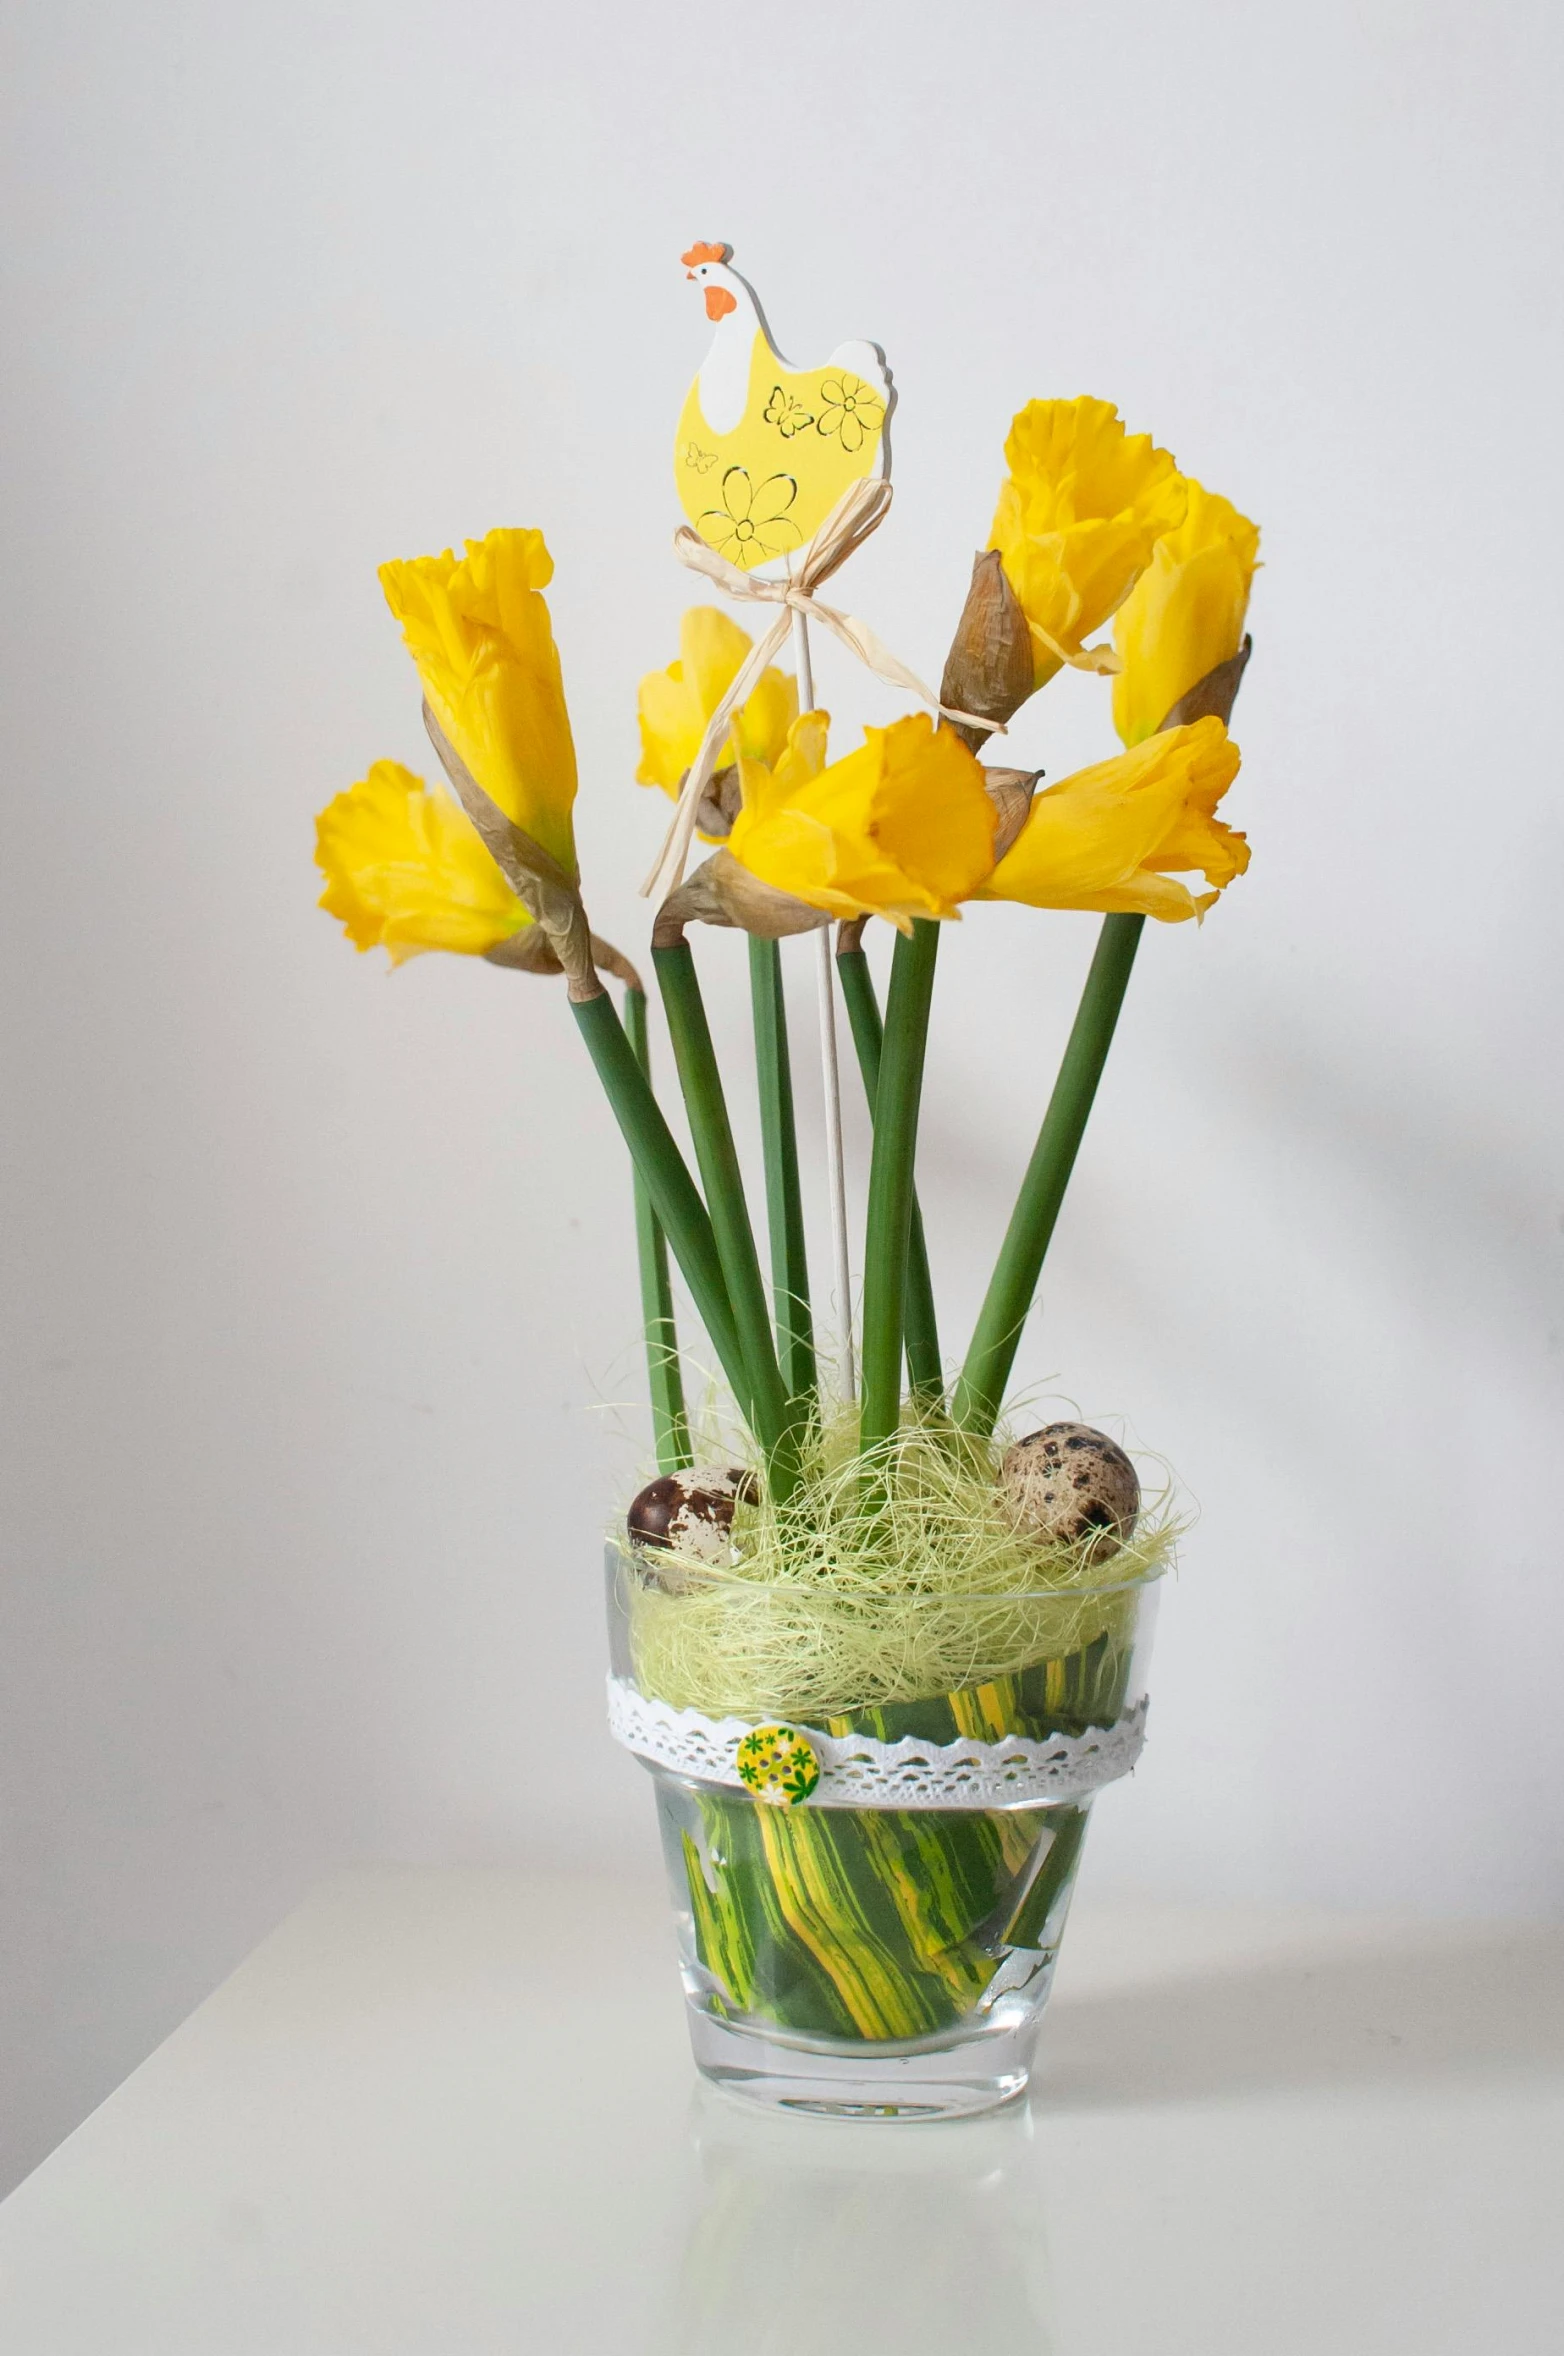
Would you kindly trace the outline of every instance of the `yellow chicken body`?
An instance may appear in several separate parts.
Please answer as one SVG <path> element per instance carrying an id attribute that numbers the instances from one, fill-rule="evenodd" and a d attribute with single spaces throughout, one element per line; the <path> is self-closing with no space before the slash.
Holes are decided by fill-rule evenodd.
<path id="1" fill-rule="evenodd" d="M 684 258 L 689 276 L 704 287 L 707 310 L 717 329 L 708 358 L 685 400 L 675 442 L 675 478 L 682 508 L 699 537 L 746 572 L 784 563 L 809 541 L 851 482 L 888 473 L 887 420 L 892 400 L 890 377 L 878 348 L 866 342 L 845 343 L 822 368 L 792 369 L 777 355 L 752 289 L 727 266 L 728 248 L 698 244 Z"/>

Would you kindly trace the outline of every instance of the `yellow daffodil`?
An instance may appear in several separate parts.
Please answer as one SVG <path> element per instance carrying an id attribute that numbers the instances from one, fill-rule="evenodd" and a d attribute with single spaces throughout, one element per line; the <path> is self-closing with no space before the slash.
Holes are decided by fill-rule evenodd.
<path id="1" fill-rule="evenodd" d="M 1159 539 L 1151 560 L 1117 614 L 1113 636 L 1122 667 L 1112 686 L 1115 728 L 1126 746 L 1135 746 L 1155 732 L 1186 693 L 1240 650 L 1259 541 L 1258 528 L 1227 501 L 1188 478 L 1188 503 L 1184 519 Z"/>
<path id="2" fill-rule="evenodd" d="M 455 801 L 393 761 L 378 761 L 362 781 L 337 796 L 318 816 L 316 860 L 327 880 L 319 905 L 340 919 L 357 949 L 385 946 L 393 966 L 430 949 L 482 956 L 532 922 Z"/>
<path id="3" fill-rule="evenodd" d="M 381 584 L 419 671 L 427 700 L 449 743 L 493 802 L 573 878 L 576 866 L 571 814 L 577 783 L 575 753 L 548 609 L 541 592 L 552 578 L 553 564 L 540 531 L 502 528 L 467 546 L 461 560 L 452 554 L 387 563 L 380 569 Z"/>
<path id="4" fill-rule="evenodd" d="M 1246 838 L 1215 818 L 1215 808 L 1239 769 L 1240 754 L 1219 719 L 1207 718 L 1149 738 L 1132 750 L 1066 778 L 1036 796 L 1020 835 L 981 888 L 983 898 L 1015 900 L 1039 907 L 1142 913 L 1172 922 L 1200 915 L 1250 860 Z M 1175 878 L 1178 871 L 1200 870 L 1213 889 L 1197 896 Z"/>
<path id="5" fill-rule="evenodd" d="M 1086 649 L 1083 642 L 1116 611 L 1151 558 L 1157 539 L 1180 523 L 1187 494 L 1172 457 L 1144 435 L 1129 436 L 1112 403 L 1082 397 L 1071 401 L 1034 401 L 1017 414 L 1004 449 L 1010 472 L 1002 488 L 991 538 L 1031 632 L 1035 688 L 1044 685 L 1065 663 L 1098 671 L 1116 667 L 1111 649 Z"/>
<path id="6" fill-rule="evenodd" d="M 936 730 L 927 715 L 908 716 L 885 729 L 867 729 L 865 746 L 837 763 L 826 765 L 827 714 L 806 713 L 790 729 L 785 749 L 773 766 L 746 758 L 739 763 L 743 802 L 727 845 L 732 856 L 762 881 L 834 916 L 881 915 L 907 931 L 914 917 L 952 917 L 992 867 L 996 820 L 977 761 L 949 730 Z"/>
<path id="7" fill-rule="evenodd" d="M 684 774 L 692 766 L 709 721 L 754 643 L 733 620 L 716 608 L 700 607 L 686 611 L 680 627 L 680 657 L 663 671 L 648 674 L 639 682 L 638 703 L 642 755 L 636 779 L 676 797 Z M 772 766 L 783 754 L 789 730 L 799 715 L 796 680 L 770 666 L 736 716 L 733 734 L 718 767 L 743 756 Z"/>

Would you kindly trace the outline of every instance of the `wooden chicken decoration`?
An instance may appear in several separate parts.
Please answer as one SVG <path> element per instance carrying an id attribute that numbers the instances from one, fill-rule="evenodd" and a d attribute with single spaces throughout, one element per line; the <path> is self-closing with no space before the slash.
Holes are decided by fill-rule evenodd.
<path id="1" fill-rule="evenodd" d="M 674 473 L 683 510 L 699 537 L 744 572 L 784 563 L 808 543 L 851 483 L 889 474 L 887 423 L 894 396 L 883 354 L 867 340 L 843 343 L 820 368 L 795 370 L 776 351 L 754 290 L 730 267 L 731 247 L 699 242 L 682 256 L 688 277 L 701 287 L 715 334 L 706 360 L 686 399 L 677 431 Z"/>

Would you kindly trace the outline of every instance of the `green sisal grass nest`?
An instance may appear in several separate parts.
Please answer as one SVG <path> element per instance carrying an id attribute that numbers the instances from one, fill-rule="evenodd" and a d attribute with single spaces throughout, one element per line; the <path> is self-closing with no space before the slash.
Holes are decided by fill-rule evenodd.
<path id="1" fill-rule="evenodd" d="M 816 1721 L 988 1686 L 1044 1661 L 1079 1655 L 1103 1636 L 1127 1648 L 1137 1619 L 1140 1589 L 1168 1569 L 1178 1530 L 1166 1488 L 1143 1507 L 1133 1534 L 1108 1553 L 1099 1532 L 1075 1546 L 1045 1545 L 1019 1528 L 994 1479 L 1007 1436 L 974 1442 L 940 1418 L 907 1416 L 895 1437 L 867 1459 L 857 1453 L 857 1419 L 848 1412 L 811 1432 L 799 1486 L 782 1506 L 762 1496 L 735 1509 L 732 1564 L 719 1567 L 676 1549 L 631 1559 L 641 1571 L 630 1586 L 630 1639 L 636 1680 L 647 1694 L 710 1714 Z"/>

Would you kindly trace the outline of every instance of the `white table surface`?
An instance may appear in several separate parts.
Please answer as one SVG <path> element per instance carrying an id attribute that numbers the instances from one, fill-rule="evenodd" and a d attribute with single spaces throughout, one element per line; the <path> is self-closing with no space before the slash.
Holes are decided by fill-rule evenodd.
<path id="1" fill-rule="evenodd" d="M 694 2082 L 661 1894 L 645 1883 L 397 1869 L 354 1875 L 319 1891 L 0 2208 L 0 2344 L 9 2356 L 686 2356 L 986 2356 L 1304 2356 L 1554 2354 L 1564 2343 L 1564 1932 L 1093 1904 L 1087 1890 L 1070 1925 L 1031 2106 L 981 2123 L 892 2127 L 760 2116 Z"/>

